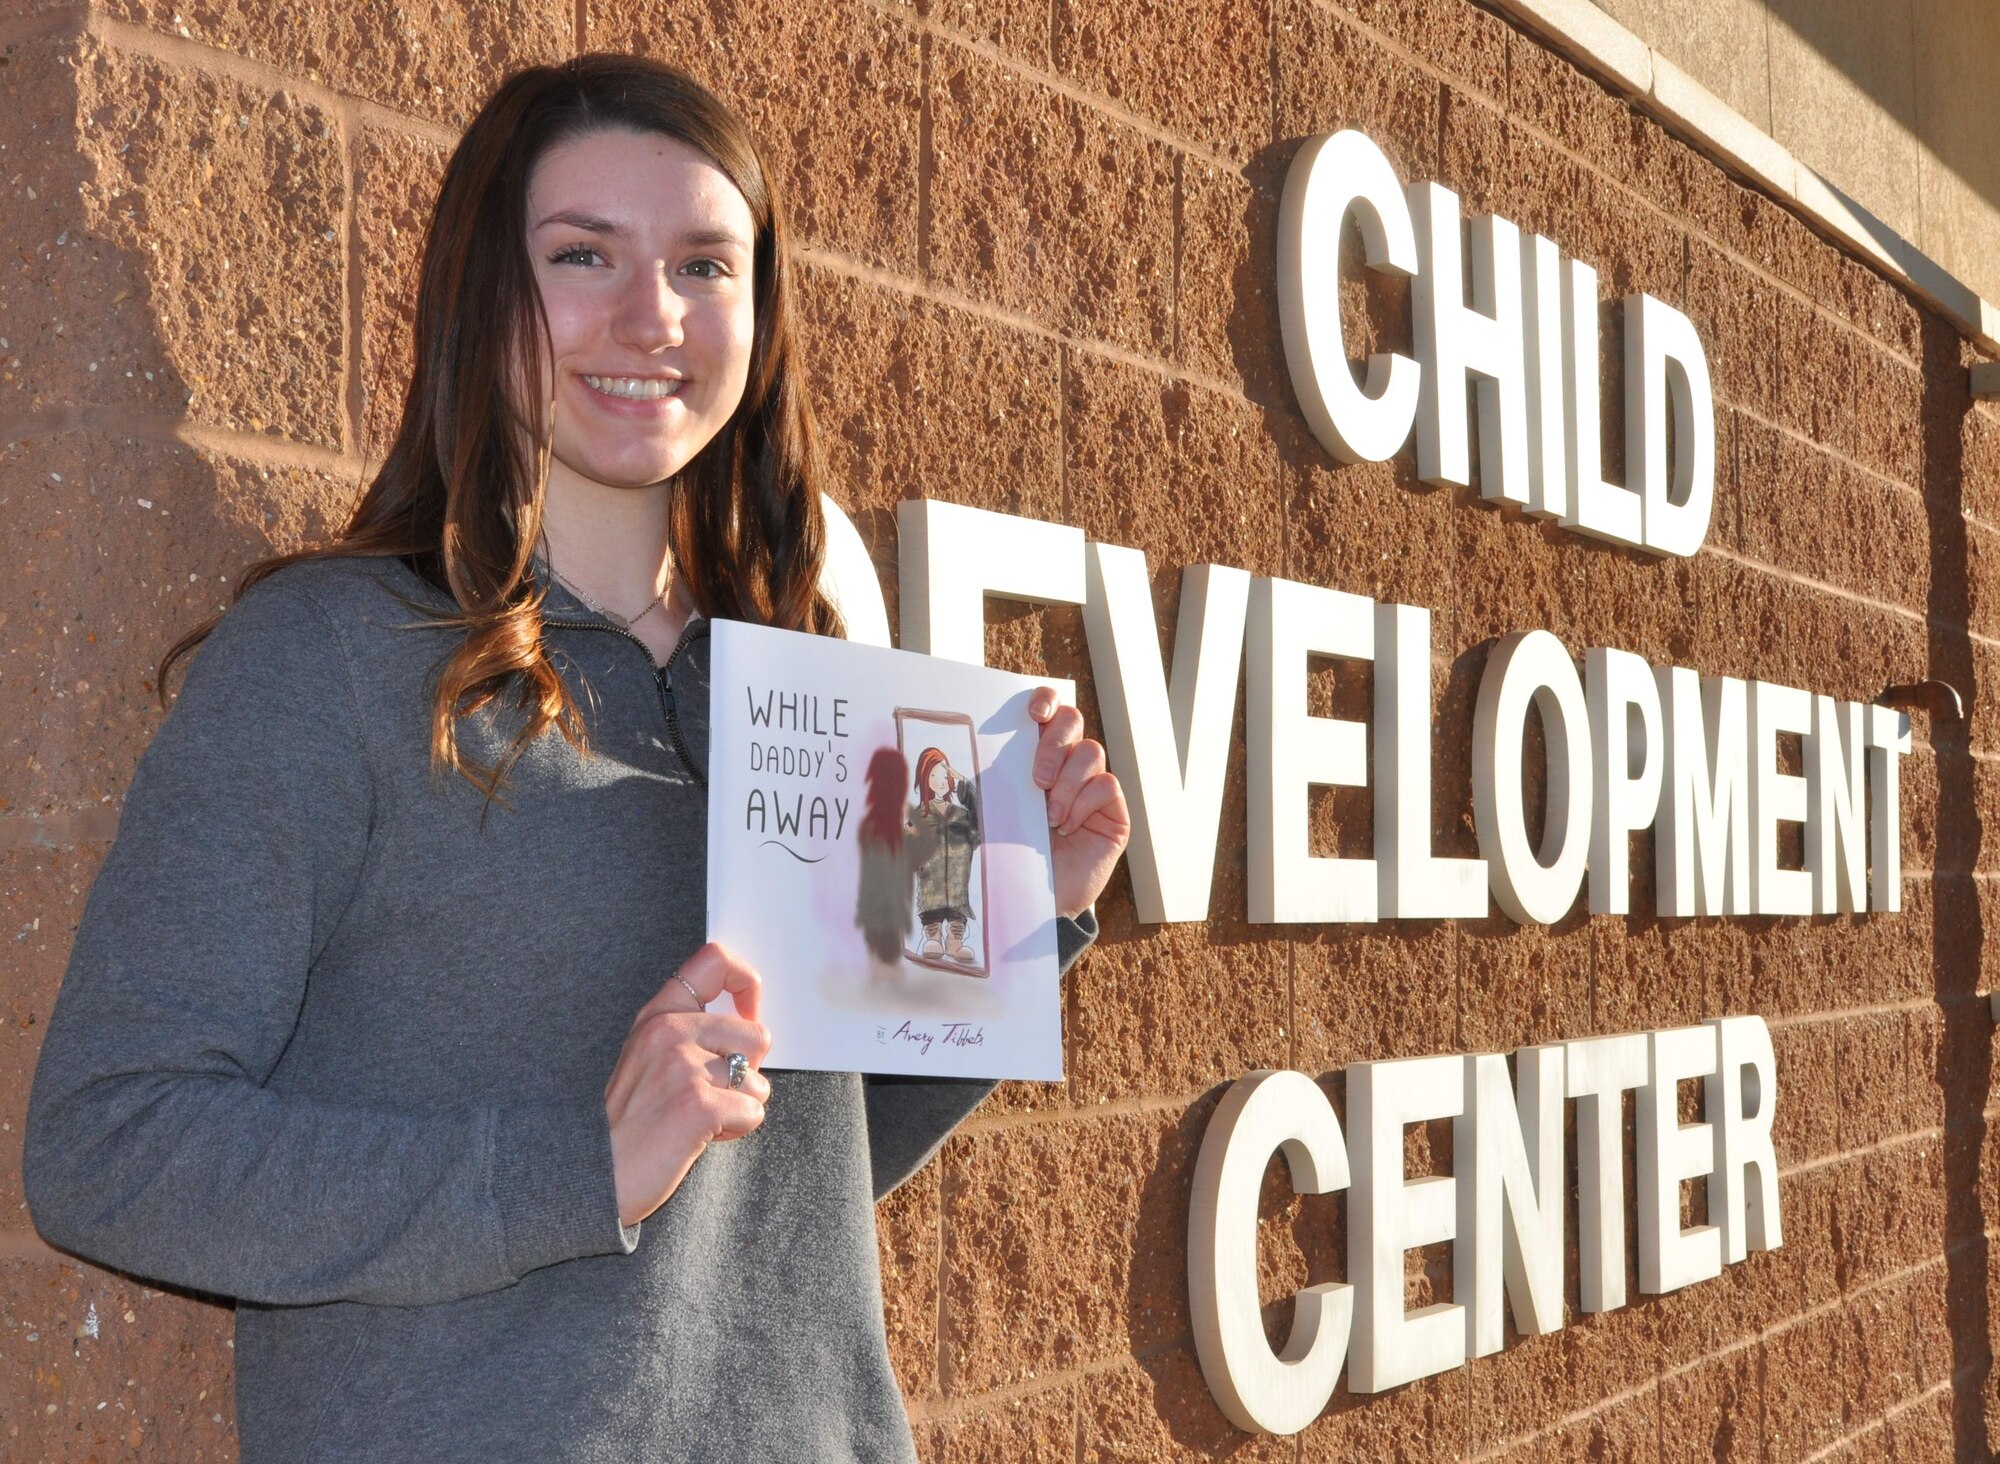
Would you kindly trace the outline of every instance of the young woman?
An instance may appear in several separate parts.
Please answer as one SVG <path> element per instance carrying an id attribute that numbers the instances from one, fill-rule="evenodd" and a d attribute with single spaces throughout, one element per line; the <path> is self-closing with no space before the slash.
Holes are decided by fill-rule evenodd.
<path id="1" fill-rule="evenodd" d="M 968 924 L 975 916 L 970 890 L 971 858 L 981 841 L 977 797 L 971 780 L 954 769 L 941 749 L 927 746 L 919 756 L 914 779 L 915 803 L 909 817 L 911 861 L 916 876 L 918 919 L 923 931 L 922 956 L 933 959 L 944 958 L 970 965 L 978 963 L 978 954 L 963 943 Z"/>
<path id="2" fill-rule="evenodd" d="M 245 1459 L 907 1459 L 913 1452 L 884 1340 L 872 1202 L 919 1167 L 989 1085 L 759 1070 L 758 975 L 704 940 L 707 616 L 839 633 L 818 583 L 824 545 L 807 412 L 798 380 L 783 220 L 748 133 L 678 72 L 630 58 L 592 57 L 511 77 L 475 118 L 446 170 L 419 281 L 413 381 L 393 448 L 338 543 L 253 568 L 230 611 L 168 654 L 206 639 L 139 770 L 77 936 L 32 1092 L 23 1168 L 32 1216 L 52 1243 L 143 1276 L 237 1298 L 237 1414 Z M 1049 796 L 1063 956 L 1072 961 L 1094 931 L 1088 911 L 1124 845 L 1129 821 L 1099 749 L 1049 693 L 1035 769 Z"/>

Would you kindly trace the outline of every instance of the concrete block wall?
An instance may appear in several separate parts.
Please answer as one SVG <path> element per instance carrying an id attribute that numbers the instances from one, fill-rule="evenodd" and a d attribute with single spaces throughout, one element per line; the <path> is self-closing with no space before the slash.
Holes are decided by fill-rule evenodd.
<path id="1" fill-rule="evenodd" d="M 1999 1430 L 1991 1235 L 2000 1206 L 1984 959 L 2000 928 L 2000 862 L 1983 829 L 2000 811 L 2000 413 L 1966 399 L 1967 347 L 1904 293 L 1470 0 L 919 0 L 720 0 L 698 7 L 606 0 L 381 5 L 0 1 L 0 508 L 15 555 L 0 592 L 0 1016 L 0 1457 L 57 1460 L 233 1458 L 228 1310 L 56 1255 L 34 1237 L 19 1188 L 20 1124 L 40 1033 L 132 767 L 155 727 L 153 664 L 250 559 L 339 525 L 399 404 L 415 242 L 454 132 L 506 69 L 582 49 L 640 49 L 686 66 L 746 113 L 782 174 L 803 244 L 813 393 L 837 483 L 893 589 L 895 501 L 919 494 L 1060 520 L 1147 551 L 1168 636 L 1183 565 L 1207 559 L 1435 609 L 1439 853 L 1475 854 L 1468 769 L 1473 697 L 1490 638 L 1518 629 L 1867 701 L 1891 683 L 1942 677 L 1968 695 L 1968 724 L 1918 717 L 1905 797 L 1906 912 L 1863 919 L 1680 921 L 1574 915 L 1548 930 L 1489 920 L 1283 929 L 1245 923 L 1244 778 L 1232 769 L 1208 924 L 1138 926 L 1121 874 L 1099 907 L 1106 936 L 1067 984 L 1067 1081 L 1005 1087 L 880 1214 L 890 1345 L 925 1459 L 1982 1459 Z M 1220 1089 L 1257 1066 L 1321 1072 L 1337 1105 L 1346 1063 L 1666 1026 L 1733 1011 L 1764 1014 L 1778 1042 L 1786 1245 L 1683 1293 L 1584 1318 L 1559 1332 L 1375 1399 L 1346 1392 L 1299 1438 L 1249 1439 L 1215 1410 L 1192 1352 L 1184 1274 L 1189 1171 Z M 1409 180 L 1434 178 L 1597 266 L 1607 292 L 1643 288 L 1688 312 L 1707 343 L 1718 401 L 1718 510 L 1706 549 L 1664 565 L 1415 483 L 1413 459 L 1336 468 L 1307 434 L 1287 387 L 1272 284 L 1277 188 L 1301 138 L 1348 125 L 1370 133 Z M 1342 1206 L 1271 1185 L 1262 1261 L 1278 1337 L 1297 1286 L 1344 1275 Z M 1079 677 L 1094 721 L 1080 613 L 992 607 L 994 663 Z M 1357 281 L 1343 303 L 1364 340 L 1408 345 L 1405 292 Z M 1367 852 L 1367 793 L 1318 794 L 1313 823 L 1321 852 Z M 1449 1254 L 1411 1256 L 1411 1301 L 1450 1295 Z M 1326 678 L 1317 704 L 1365 709 L 1366 683 Z M 1448 1131 L 1413 1142 L 1415 1170 L 1449 1165 Z"/>

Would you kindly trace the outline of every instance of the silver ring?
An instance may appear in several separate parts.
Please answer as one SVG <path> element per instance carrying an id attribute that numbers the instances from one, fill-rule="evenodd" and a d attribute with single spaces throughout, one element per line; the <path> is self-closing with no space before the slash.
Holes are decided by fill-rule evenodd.
<path id="1" fill-rule="evenodd" d="M 685 978 L 676 973 L 671 977 L 683 986 L 697 1003 L 698 1007 L 705 1010 L 706 1005 L 692 986 Z"/>
<path id="2" fill-rule="evenodd" d="M 750 1064 L 748 1058 L 740 1052 L 731 1052 L 726 1057 L 729 1073 L 728 1086 L 732 1089 L 740 1089 L 750 1070 Z"/>

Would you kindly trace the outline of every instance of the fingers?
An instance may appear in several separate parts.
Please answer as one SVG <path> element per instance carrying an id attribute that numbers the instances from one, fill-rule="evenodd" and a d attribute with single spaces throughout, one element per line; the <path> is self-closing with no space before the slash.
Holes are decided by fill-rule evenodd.
<path id="1" fill-rule="evenodd" d="M 1065 761 L 1083 741 L 1083 717 L 1075 707 L 1055 707 L 1044 721 L 1035 757 L 1033 776 L 1038 786 L 1052 789 L 1060 775 Z"/>
<path id="2" fill-rule="evenodd" d="M 738 1015 L 755 1022 L 761 1009 L 761 980 L 756 971 L 718 943 L 709 942 L 691 956 L 637 1015 L 642 1020 L 658 1010 L 687 1012 L 702 1009 L 726 992 L 730 995 Z"/>
<path id="3" fill-rule="evenodd" d="M 1130 834 L 1130 817 L 1121 786 L 1116 777 L 1106 772 L 1099 772 L 1085 783 L 1071 802 L 1056 832 L 1064 836 L 1086 829 L 1124 845 Z"/>
<path id="4" fill-rule="evenodd" d="M 1089 782 L 1106 771 L 1106 760 L 1103 746 L 1094 740 L 1085 740 L 1070 749 L 1050 790 L 1047 797 L 1049 824 L 1066 832 L 1070 831 L 1069 819 L 1075 800 Z"/>
<path id="5" fill-rule="evenodd" d="M 1049 687 L 1039 687 L 1032 693 L 1029 705 L 1029 712 L 1032 719 L 1039 723 L 1046 723 L 1059 707 L 1059 698 L 1056 691 Z"/>

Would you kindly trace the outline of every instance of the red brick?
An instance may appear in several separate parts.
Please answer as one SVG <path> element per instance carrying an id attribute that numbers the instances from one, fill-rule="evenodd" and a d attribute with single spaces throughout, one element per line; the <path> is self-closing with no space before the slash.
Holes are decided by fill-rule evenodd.
<path id="1" fill-rule="evenodd" d="M 1271 116 L 1268 0 L 1238 0 L 1226 7 L 1186 0 L 1054 0 L 1053 68 L 1085 90 L 1100 95 L 1176 135 L 1239 161 L 1245 161 L 1266 143 Z"/>
<path id="2" fill-rule="evenodd" d="M 876 1212 L 886 1331 L 891 1360 L 906 1399 L 924 1399 L 937 1394 L 938 1261 L 940 1248 L 941 1173 L 938 1165 L 929 1165 L 877 1205 Z"/>
<path id="3" fill-rule="evenodd" d="M 276 9 L 239 0 L 189 7 L 172 0 L 116 0 L 106 8 L 113 17 L 230 53 L 265 61 L 297 76 L 410 113 L 462 126 L 494 85 L 509 72 L 525 65 L 558 61 L 574 49 L 576 8 L 566 0 L 446 0 L 414 10 L 375 0 L 353 5 Z"/>
<path id="4" fill-rule="evenodd" d="M 1496 104 L 1505 100 L 1509 43 L 1513 33 L 1502 18 L 1463 0 L 1337 0 L 1341 8 L 1363 24 L 1385 36 L 1457 84 L 1478 92 Z"/>
<path id="5" fill-rule="evenodd" d="M 1460 1022 L 1463 1048 L 1468 1051 L 1507 1052 L 1523 1046 L 1587 1036 L 1594 1030 L 1591 985 L 1591 932 L 1587 922 L 1573 916 L 1564 927 L 1519 926 L 1497 914 L 1481 922 L 1461 922 L 1459 940 L 1460 978 Z"/>
<path id="6" fill-rule="evenodd" d="M 233 1322 L 229 1309 L 148 1288 L 104 1270 L 66 1261 L 0 1261 L 0 1386 L 0 1426 L 6 1458 L 72 1464 L 117 1456 L 221 1464 L 237 1457 L 231 1354 Z"/>
<path id="7" fill-rule="evenodd" d="M 1049 4 L 995 6 L 978 0 L 925 0 L 925 12 L 934 27 L 1019 60 L 1029 67 L 1045 70 L 1051 69 L 1052 24 Z"/>
<path id="8" fill-rule="evenodd" d="M 1416 1464 L 1442 1459 L 1455 1459 L 1470 1453 L 1470 1378 L 1478 1363 L 1419 1380 L 1383 1394 L 1357 1395 L 1341 1385 L 1325 1413 L 1299 1436 L 1302 1460 L 1364 1460 Z"/>
<path id="9" fill-rule="evenodd" d="M 359 283 L 362 298 L 361 439 L 373 457 L 385 454 L 398 426 L 414 359 L 412 335 L 421 246 L 435 203 L 447 151 L 425 138 L 365 125 L 357 151 L 354 207 L 363 263 Z"/>
<path id="10" fill-rule="evenodd" d="M 1635 168 L 1631 109 L 1625 101 L 1609 93 L 1600 82 L 1526 32 L 1512 31 L 1508 39 L 1507 105 L 1510 113 L 1599 170 L 1618 178 L 1630 177 Z"/>
<path id="11" fill-rule="evenodd" d="M 1244 1464 L 1275 1464 L 1295 1458 L 1293 1439 L 1244 1434 L 1222 1415 L 1192 1353 L 1184 1348 L 1121 1361 L 1110 1370 L 1092 1375 L 1079 1390 L 1078 1459 L 1090 1464 L 1151 1464 L 1155 1461 L 1191 1461 L 1224 1458 Z"/>
<path id="12" fill-rule="evenodd" d="M 1052 340 L 824 270 L 811 270 L 801 290 L 806 319 L 804 356 L 814 409 L 832 478 L 832 492 L 849 510 L 874 551 L 887 590 L 894 590 L 896 554 L 894 506 L 905 497 L 940 498 L 1058 522 L 1063 519 L 1059 349 Z"/>
<path id="13" fill-rule="evenodd" d="M 930 275 L 940 282 L 1069 334 L 1102 340 L 1158 359 L 1172 350 L 1174 199 L 1181 161 L 1167 146 L 983 57 L 939 43 L 931 55 L 934 172 L 931 185 Z"/>
<path id="14" fill-rule="evenodd" d="M 919 259 L 918 158 L 922 96 L 921 42 L 910 21 L 860 0 L 720 0 L 703 8 L 699 25 L 665 21 L 659 8 L 642 0 L 592 0 L 587 28 L 589 48 L 651 55 L 685 69 L 739 113 L 755 134 L 800 242 L 840 252 L 911 275 Z"/>
<path id="15" fill-rule="evenodd" d="M 921 1454 L 928 1464 L 975 1464 L 994 1459 L 1020 1460 L 1025 1464 L 1071 1464 L 1075 1457 L 1077 1389 L 1064 1385 L 1010 1400 L 986 1402 L 954 1412 L 948 1420 L 935 1421 L 919 1432 L 923 1445 Z"/>
<path id="16" fill-rule="evenodd" d="M 95 169 L 85 197 L 91 250 L 124 253 L 109 275 L 130 293 L 131 331 L 96 342 L 97 303 L 87 290 L 75 301 L 77 345 L 119 382 L 119 395 L 173 411 L 160 378 L 185 383 L 185 415 L 203 425 L 339 448 L 345 437 L 343 269 L 347 245 L 340 232 L 345 188 L 335 116 L 298 97 L 104 48 L 86 40 L 77 53 L 78 109 L 86 120 L 81 149 Z M 85 345 L 104 345 L 101 359 Z"/>
<path id="17" fill-rule="evenodd" d="M 102 843 L 57 848 L 26 841 L 0 853 L 0 930 L 11 932 L 11 955 L 5 980 L 0 982 L 0 1018 L 5 1024 L 0 1033 L 0 1227 L 30 1228 L 21 1187 L 21 1153 L 29 1093 L 39 1052 L 91 884 L 108 847 Z"/>
<path id="18" fill-rule="evenodd" d="M 952 1140 L 943 1158 L 942 1385 L 947 1396 L 959 1397 L 1102 1361 L 1128 1350 L 1184 1336 L 1188 1327 L 1184 1270 L 1186 1207 L 1192 1164 L 1212 1105 L 1205 1102 L 1181 1114 L 1008 1123 L 1004 1128 L 967 1133 Z"/>
<path id="19" fill-rule="evenodd" d="M 1800 1459 L 1839 1440 L 1848 1429 L 1848 1395 L 1861 1360 L 1853 1355 L 1853 1336 L 1847 1316 L 1837 1308 L 1821 1312 L 1771 1334 L 1764 1343 L 1765 1448 L 1768 1458 Z"/>
<path id="20" fill-rule="evenodd" d="M 152 694 L 158 659 L 171 642 L 229 602 L 230 583 L 250 561 L 323 533 L 342 515 L 354 485 L 327 474 L 263 468 L 188 446 L 76 432 L 0 447 L 0 476 L 15 485 L 15 523 L 27 528 L 33 549 L 0 596 L 0 614 L 9 617 L 5 665 L 29 673 L 0 680 L 0 764 L 25 771 L 6 787 L 7 813 L 46 813 L 113 806 L 162 716 Z"/>
<path id="21" fill-rule="evenodd" d="M 1431 177 L 1438 156 L 1440 83 L 1406 63 L 1360 29 L 1306 0 L 1279 0 L 1275 19 L 1276 137 L 1303 138 L 1350 128 L 1361 130 L 1381 147 L 1406 183 Z"/>
<path id="22" fill-rule="evenodd" d="M 1662 1379 L 1660 1386 L 1660 1411 L 1665 1424 L 1660 1438 L 1662 1464 L 1707 1464 L 1711 1461 L 1758 1461 L 1763 1454 L 1762 1417 L 1764 1403 L 1757 1348 L 1750 1346 L 1734 1350 Z"/>
<path id="23" fill-rule="evenodd" d="M 1221 381 L 1260 402 L 1288 406 L 1292 397 L 1278 317 L 1275 274 L 1277 200 L 1275 183 L 1248 181 L 1234 172 L 1190 158 L 1183 165 L 1179 268 L 1176 277 L 1176 362 L 1186 369 Z"/>
<path id="24" fill-rule="evenodd" d="M 1472 1451 L 1481 1452 L 1548 1428 L 1554 1420 L 1587 1413 L 1622 1394 L 1643 1388 L 1643 1406 L 1649 1418 L 1656 1401 L 1649 1384 L 1659 1365 L 1653 1318 L 1647 1307 L 1637 1306 L 1616 1312 L 1572 1317 L 1571 1325 L 1548 1335 L 1510 1340 L 1504 1351 L 1469 1364 Z M 1593 1425 L 1587 1421 L 1558 1439 L 1542 1436 L 1516 1447 L 1510 1458 L 1571 1458 L 1579 1442 L 1590 1438 Z M 1628 1458 L 1615 1450 L 1599 1457 Z"/>

